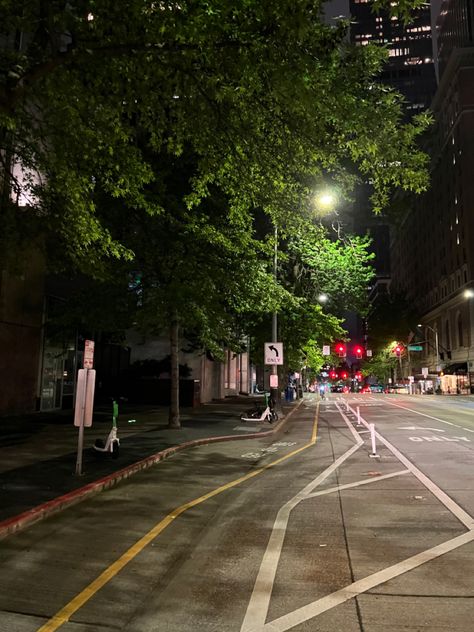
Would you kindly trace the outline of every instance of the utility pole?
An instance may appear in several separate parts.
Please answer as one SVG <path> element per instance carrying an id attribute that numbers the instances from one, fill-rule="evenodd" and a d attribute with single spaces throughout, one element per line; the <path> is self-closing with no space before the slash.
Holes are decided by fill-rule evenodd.
<path id="1" fill-rule="evenodd" d="M 278 367 L 275 363 L 271 368 L 271 376 L 277 376 L 270 379 L 272 383 L 277 385 L 275 386 L 270 385 L 270 397 L 275 402 L 275 406 L 279 408 L 280 403 L 279 400 L 279 396 L 280 388 L 278 384 Z M 274 248 L 273 267 L 273 271 L 275 282 L 278 280 L 278 229 L 275 224 L 274 231 Z M 278 342 L 278 317 L 276 309 L 272 315 L 272 342 Z"/>

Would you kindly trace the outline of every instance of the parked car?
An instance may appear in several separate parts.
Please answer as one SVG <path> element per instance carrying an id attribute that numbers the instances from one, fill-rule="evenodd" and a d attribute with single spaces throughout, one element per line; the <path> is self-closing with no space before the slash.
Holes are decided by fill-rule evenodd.
<path id="1" fill-rule="evenodd" d="M 389 384 L 386 389 L 387 394 L 388 393 L 397 393 L 406 394 L 408 391 L 408 385 L 400 384 Z"/>
<path id="2" fill-rule="evenodd" d="M 385 390 L 383 385 L 381 384 L 371 384 L 369 388 L 371 393 L 383 393 Z"/>

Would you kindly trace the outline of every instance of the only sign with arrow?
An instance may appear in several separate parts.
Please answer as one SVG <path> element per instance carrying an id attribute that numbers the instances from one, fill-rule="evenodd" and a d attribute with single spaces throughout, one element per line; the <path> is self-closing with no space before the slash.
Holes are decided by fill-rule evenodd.
<path id="1" fill-rule="evenodd" d="M 279 342 L 269 342 L 264 344 L 265 365 L 283 365 L 283 343 Z"/>

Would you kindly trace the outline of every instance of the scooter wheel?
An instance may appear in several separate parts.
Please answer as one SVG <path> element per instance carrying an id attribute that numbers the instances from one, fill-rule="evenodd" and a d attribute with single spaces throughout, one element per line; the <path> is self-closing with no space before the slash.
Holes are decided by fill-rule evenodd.
<path id="1" fill-rule="evenodd" d="M 103 449 L 105 447 L 105 443 L 104 442 L 102 439 L 98 438 L 99 439 L 96 439 L 94 444 L 95 446 L 95 447 Z"/>
<path id="2" fill-rule="evenodd" d="M 112 445 L 112 459 L 117 459 L 119 455 L 119 443 L 116 441 L 114 441 Z"/>

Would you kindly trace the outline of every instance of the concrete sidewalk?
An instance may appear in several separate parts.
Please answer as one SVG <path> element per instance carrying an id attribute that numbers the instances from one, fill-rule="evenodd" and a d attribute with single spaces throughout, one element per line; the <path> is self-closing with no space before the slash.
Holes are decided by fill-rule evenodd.
<path id="1" fill-rule="evenodd" d="M 183 449 L 212 442 L 261 437 L 272 434 L 279 428 L 298 403 L 283 404 L 283 414 L 277 424 L 240 422 L 240 414 L 251 407 L 256 399 L 244 396 L 228 398 L 192 409 L 184 409 L 181 413 L 181 429 L 167 428 L 168 407 L 121 407 L 118 420 L 118 435 L 120 439 L 120 453 L 118 459 L 112 459 L 110 455 L 97 453 L 92 446 L 97 438 L 106 439 L 111 427 L 111 411 L 104 409 L 95 410 L 92 428 L 85 428 L 82 476 L 74 475 L 77 453 L 78 428 L 73 427 L 72 411 L 49 414 L 38 414 L 0 419 L 0 539 L 45 517 L 80 501 L 91 494 L 96 493 L 141 470 Z"/>

